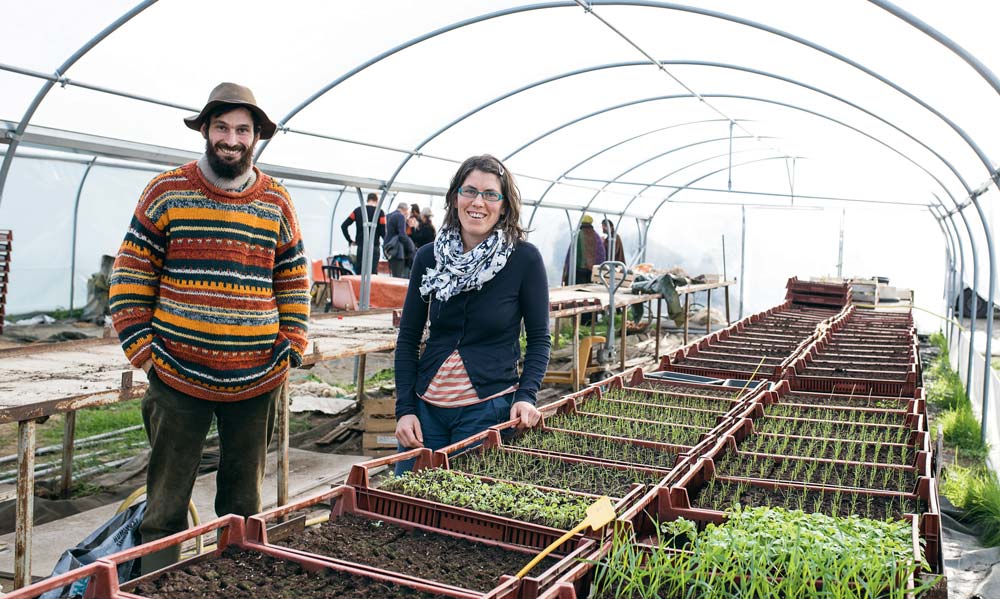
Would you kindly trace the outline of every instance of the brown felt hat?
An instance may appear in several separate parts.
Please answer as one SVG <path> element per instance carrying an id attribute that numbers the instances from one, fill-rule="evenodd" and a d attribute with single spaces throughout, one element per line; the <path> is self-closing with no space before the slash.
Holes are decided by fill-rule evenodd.
<path id="1" fill-rule="evenodd" d="M 276 131 L 277 127 L 267 116 L 265 112 L 257 106 L 255 98 L 251 90 L 244 86 L 228 82 L 224 82 L 215 87 L 212 91 L 207 102 L 199 114 L 185 118 L 184 121 L 187 127 L 193 130 L 200 131 L 206 117 L 215 107 L 224 104 L 245 107 L 255 115 L 255 121 L 260 127 L 260 139 L 270 139 Z"/>

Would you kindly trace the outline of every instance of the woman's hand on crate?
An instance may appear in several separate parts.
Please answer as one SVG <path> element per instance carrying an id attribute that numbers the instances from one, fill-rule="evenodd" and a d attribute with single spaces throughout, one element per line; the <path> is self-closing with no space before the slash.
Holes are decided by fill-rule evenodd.
<path id="1" fill-rule="evenodd" d="M 408 414 L 400 418 L 397 423 L 395 431 L 395 437 L 403 447 L 410 448 L 416 448 L 423 447 L 423 439 L 421 427 L 419 420 L 416 415 Z"/>
<path id="2" fill-rule="evenodd" d="M 541 414 L 534 405 L 525 401 L 520 401 L 514 403 L 511 407 L 510 413 L 511 419 L 515 419 L 520 418 L 520 423 L 518 429 L 534 427 L 540 420 Z"/>

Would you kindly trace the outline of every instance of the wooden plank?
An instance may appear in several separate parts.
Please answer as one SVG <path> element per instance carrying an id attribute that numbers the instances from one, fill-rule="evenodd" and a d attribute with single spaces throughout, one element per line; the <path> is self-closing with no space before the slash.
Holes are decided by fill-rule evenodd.
<path id="1" fill-rule="evenodd" d="M 388 448 L 395 449 L 398 445 L 395 437 L 392 433 L 384 432 L 367 432 L 363 434 L 362 445 L 363 449 L 383 449 Z"/>
<path id="2" fill-rule="evenodd" d="M 362 405 L 364 414 L 368 416 L 395 416 L 395 397 L 386 397 L 384 398 L 364 398 Z"/>
<path id="3" fill-rule="evenodd" d="M 31 584 L 31 557 L 33 518 L 35 445 L 35 420 L 18 422 L 18 470 L 17 487 L 14 588 L 20 588 Z"/>
<path id="4" fill-rule="evenodd" d="M 396 421 L 394 417 L 390 418 L 382 417 L 371 417 L 367 416 L 363 418 L 364 433 L 383 433 L 387 432 L 394 433 L 396 426 Z"/>

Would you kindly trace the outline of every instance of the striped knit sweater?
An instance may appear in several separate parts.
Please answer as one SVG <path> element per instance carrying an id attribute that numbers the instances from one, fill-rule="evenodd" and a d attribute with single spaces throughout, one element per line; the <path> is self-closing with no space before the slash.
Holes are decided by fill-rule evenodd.
<path id="1" fill-rule="evenodd" d="M 255 183 L 241 192 L 227 192 L 210 185 L 194 162 L 155 177 L 144 190 L 114 265 L 109 292 L 111 315 L 127 358 L 138 368 L 151 358 L 159 380 L 184 393 L 206 400 L 235 401 L 253 397 L 274 389 L 284 381 L 289 365 L 298 366 L 306 345 L 309 310 L 307 263 L 292 202 L 284 186 L 257 170 Z"/>

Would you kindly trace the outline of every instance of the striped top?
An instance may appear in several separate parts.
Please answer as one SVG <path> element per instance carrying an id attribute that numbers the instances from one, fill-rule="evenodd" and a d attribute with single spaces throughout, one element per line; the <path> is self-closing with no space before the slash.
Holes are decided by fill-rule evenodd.
<path id="1" fill-rule="evenodd" d="M 472 405 L 510 393 L 519 389 L 517 384 L 485 398 L 479 398 L 466 370 L 458 350 L 454 350 L 441 366 L 430 383 L 425 393 L 419 397 L 428 403 L 440 407 L 452 408 Z"/>
<path id="2" fill-rule="evenodd" d="M 211 185 L 194 162 L 154 177 L 142 194 L 111 274 L 109 295 L 111 316 L 128 360 L 138 368 L 150 358 L 159 378 L 173 388 L 198 398 L 219 401 L 237 401 L 262 394 L 282 384 L 290 364 L 299 365 L 306 345 L 309 308 L 307 265 L 297 220 L 288 192 L 278 182 L 255 169 L 256 182 L 240 192 L 223 191 Z"/>

